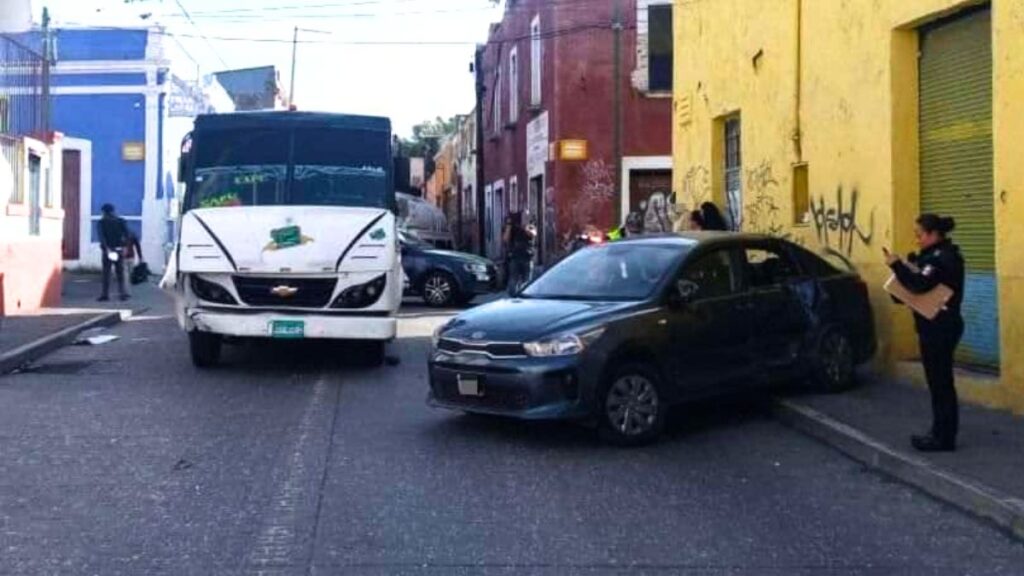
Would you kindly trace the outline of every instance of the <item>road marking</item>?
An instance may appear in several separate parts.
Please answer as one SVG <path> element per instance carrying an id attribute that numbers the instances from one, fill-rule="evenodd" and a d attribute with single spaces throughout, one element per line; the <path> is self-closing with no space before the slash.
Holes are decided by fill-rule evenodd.
<path id="1" fill-rule="evenodd" d="M 305 566 L 310 563 L 320 498 L 319 494 L 328 461 L 331 437 L 334 432 L 333 424 L 340 390 L 332 397 L 326 374 L 321 374 L 305 407 L 284 467 L 284 477 L 274 492 L 268 508 L 263 515 L 263 522 L 254 544 L 246 557 L 246 565 L 257 568 L 256 574 L 271 574 L 283 567 Z"/>

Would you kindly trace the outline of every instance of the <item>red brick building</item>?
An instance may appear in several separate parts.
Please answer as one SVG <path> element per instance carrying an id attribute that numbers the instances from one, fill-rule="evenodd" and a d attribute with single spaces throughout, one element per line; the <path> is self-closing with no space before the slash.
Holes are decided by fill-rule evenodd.
<path id="1" fill-rule="evenodd" d="M 485 235 L 490 256 L 501 257 L 500 228 L 506 214 L 519 211 L 541 231 L 540 256 L 545 263 L 557 257 L 572 236 L 590 224 L 606 230 L 621 223 L 628 211 L 665 207 L 671 193 L 672 0 L 508 0 L 503 20 L 491 27 L 488 43 L 480 48 L 477 70 L 482 112 L 485 214 Z M 621 151 L 616 155 L 616 118 L 620 128 Z M 615 55 L 617 21 L 620 25 L 618 68 Z M 648 218 L 649 228 L 659 221 Z M 616 166 L 622 171 L 617 183 Z M 617 100 L 615 82 L 620 86 Z"/>

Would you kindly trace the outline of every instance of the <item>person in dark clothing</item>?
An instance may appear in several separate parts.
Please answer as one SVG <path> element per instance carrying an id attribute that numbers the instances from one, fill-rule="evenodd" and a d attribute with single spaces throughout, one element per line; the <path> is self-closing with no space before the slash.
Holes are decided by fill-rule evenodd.
<path id="1" fill-rule="evenodd" d="M 112 267 L 116 275 L 120 300 L 129 300 L 125 282 L 125 270 L 124 265 L 125 247 L 129 234 L 125 221 L 116 214 L 114 206 L 108 203 L 101 207 L 102 216 L 98 224 L 100 242 L 102 254 L 102 293 L 98 301 L 104 302 L 109 300 L 109 291 Z"/>
<path id="2" fill-rule="evenodd" d="M 953 291 L 953 295 L 938 316 L 931 320 L 915 312 L 914 318 L 926 377 L 932 400 L 933 424 L 929 434 L 911 437 L 912 446 L 919 451 L 955 451 L 959 420 L 958 400 L 954 379 L 954 353 L 963 334 L 964 324 L 961 312 L 965 279 L 965 264 L 959 248 L 947 236 L 955 227 L 954 218 L 925 214 L 918 218 L 915 233 L 920 250 L 917 254 L 911 254 L 907 263 L 885 250 L 887 262 L 901 284 L 913 293 L 924 294 L 943 284 Z"/>
<path id="3" fill-rule="evenodd" d="M 726 231 L 727 227 L 726 222 L 720 211 L 714 203 L 710 202 L 705 202 L 699 207 L 701 209 L 692 211 L 690 215 L 690 229 L 698 231 Z"/>
<path id="4" fill-rule="evenodd" d="M 515 294 L 529 279 L 532 256 L 533 237 L 522 225 L 521 213 L 513 213 L 508 216 L 503 234 L 503 241 L 506 247 L 508 256 L 508 280 L 507 284 L 509 295 Z"/>

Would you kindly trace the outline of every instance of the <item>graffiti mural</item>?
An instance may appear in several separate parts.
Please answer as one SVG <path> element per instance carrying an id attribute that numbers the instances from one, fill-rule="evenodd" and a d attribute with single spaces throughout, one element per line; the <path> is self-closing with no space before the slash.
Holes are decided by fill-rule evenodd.
<path id="1" fill-rule="evenodd" d="M 679 204 L 687 210 L 692 210 L 699 206 L 704 202 L 712 201 L 711 182 L 711 174 L 709 169 L 703 166 L 696 166 L 689 169 L 684 175 L 678 199 Z"/>
<path id="2" fill-rule="evenodd" d="M 746 189 L 751 202 L 744 207 L 744 218 L 747 229 L 754 232 L 783 237 L 788 235 L 782 214 L 782 209 L 777 202 L 779 191 L 779 184 L 774 175 L 773 166 L 770 161 L 765 160 L 757 167 L 747 172 Z"/>
<path id="3" fill-rule="evenodd" d="M 851 190 L 848 197 L 842 185 L 837 187 L 834 204 L 829 205 L 824 196 L 811 200 L 811 214 L 818 241 L 825 247 L 833 250 L 847 257 L 851 256 L 854 246 L 858 243 L 864 246 L 871 246 L 875 229 L 875 209 L 871 210 L 866 227 L 861 220 L 859 212 L 859 192 L 856 187 Z"/>
<path id="4" fill-rule="evenodd" d="M 654 192 L 645 200 L 639 203 L 639 209 L 644 217 L 644 232 L 649 233 L 663 233 L 673 231 L 680 218 L 680 211 L 675 202 L 675 193 L 666 192 Z"/>
<path id="5" fill-rule="evenodd" d="M 565 230 L 561 239 L 561 244 L 564 249 L 570 245 L 573 239 L 588 227 L 597 223 L 599 215 L 610 210 L 616 197 L 613 170 L 604 160 L 589 160 L 581 166 L 583 183 L 577 201 L 573 203 L 569 209 L 568 218 L 569 228 Z"/>

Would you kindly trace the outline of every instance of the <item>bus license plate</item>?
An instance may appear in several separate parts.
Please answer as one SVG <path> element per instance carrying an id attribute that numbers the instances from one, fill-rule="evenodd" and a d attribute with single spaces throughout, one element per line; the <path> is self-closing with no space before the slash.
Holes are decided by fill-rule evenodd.
<path id="1" fill-rule="evenodd" d="M 270 334 L 272 338 L 291 339 L 300 339 L 304 338 L 304 321 L 288 320 L 275 320 L 270 322 Z"/>

